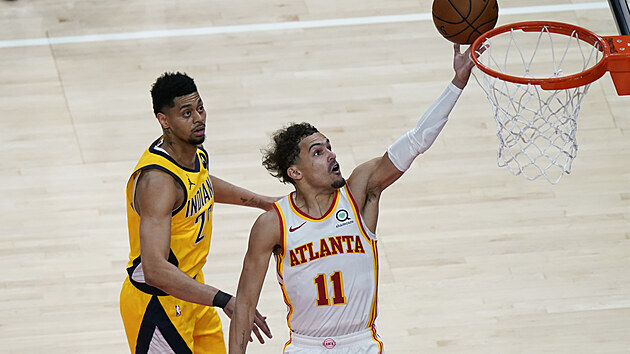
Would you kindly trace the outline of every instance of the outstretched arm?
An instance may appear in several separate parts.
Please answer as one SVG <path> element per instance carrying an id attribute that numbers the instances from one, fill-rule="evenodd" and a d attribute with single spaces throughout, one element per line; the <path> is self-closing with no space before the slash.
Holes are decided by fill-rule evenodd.
<path id="1" fill-rule="evenodd" d="M 237 291 L 235 311 L 230 325 L 229 338 L 229 353 L 245 353 L 256 314 L 256 308 L 272 252 L 281 243 L 280 227 L 277 214 L 273 211 L 268 211 L 260 216 L 253 225 L 250 235 L 248 249 L 244 260 Z"/>
<path id="2" fill-rule="evenodd" d="M 454 51 L 453 66 L 455 74 L 451 82 L 442 94 L 427 110 L 420 119 L 415 127 L 400 138 L 388 148 L 387 155 L 394 165 L 399 171 L 404 172 L 408 169 L 415 158 L 429 149 L 447 122 L 450 113 L 467 83 L 469 79 L 474 64 L 470 57 L 470 48 L 463 53 L 461 52 L 459 44 L 454 44 Z"/>
<path id="3" fill-rule="evenodd" d="M 381 192 L 399 178 L 409 168 L 416 157 L 426 151 L 433 143 L 447 122 L 449 115 L 461 93 L 468 81 L 474 64 L 470 58 L 470 48 L 462 53 L 459 45 L 455 43 L 453 65 L 455 74 L 451 82 L 442 94 L 422 116 L 415 127 L 406 133 L 390 146 L 384 155 L 369 161 L 357 167 L 349 178 L 348 183 L 368 227 L 374 232 L 378 213 L 378 202 Z"/>
<path id="4" fill-rule="evenodd" d="M 265 210 L 270 210 L 274 202 L 280 198 L 261 195 L 241 187 L 239 187 L 215 176 L 211 176 L 211 178 L 215 195 L 215 202 L 222 203 L 247 206 L 259 208 Z"/>

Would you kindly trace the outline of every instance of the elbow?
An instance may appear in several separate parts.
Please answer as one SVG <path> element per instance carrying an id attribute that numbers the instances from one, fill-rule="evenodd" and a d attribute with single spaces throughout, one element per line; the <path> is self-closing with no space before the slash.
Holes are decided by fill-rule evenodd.
<path id="1" fill-rule="evenodd" d="M 145 270 L 144 275 L 145 283 L 150 286 L 160 288 L 158 279 L 160 278 L 156 275 L 155 276 L 155 272 Z"/>
<path id="2" fill-rule="evenodd" d="M 159 267 L 150 264 L 148 265 L 143 262 L 142 266 L 143 270 L 144 279 L 146 284 L 160 289 L 162 288 L 161 280 L 164 280 L 163 272 L 160 271 Z"/>

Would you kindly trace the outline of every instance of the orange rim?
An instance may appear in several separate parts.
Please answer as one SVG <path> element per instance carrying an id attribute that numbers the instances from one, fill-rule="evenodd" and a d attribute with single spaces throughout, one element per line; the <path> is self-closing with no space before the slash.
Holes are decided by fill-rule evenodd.
<path id="1" fill-rule="evenodd" d="M 590 83 L 602 77 L 607 72 L 607 67 L 606 63 L 610 52 L 609 47 L 604 38 L 588 30 L 581 27 L 565 23 L 545 21 L 527 21 L 499 26 L 483 34 L 474 41 L 472 45 L 471 57 L 479 69 L 489 75 L 503 80 L 520 84 L 527 84 L 538 85 L 547 90 L 553 90 L 568 89 L 582 86 Z M 544 27 L 551 33 L 560 34 L 570 36 L 576 33 L 577 38 L 594 46 L 599 45 L 603 53 L 602 57 L 596 64 L 584 71 L 579 73 L 555 78 L 529 78 L 513 76 L 498 72 L 487 67 L 479 60 L 477 50 L 482 47 L 486 40 L 499 34 L 516 30 L 521 30 L 525 32 L 540 32 Z"/>

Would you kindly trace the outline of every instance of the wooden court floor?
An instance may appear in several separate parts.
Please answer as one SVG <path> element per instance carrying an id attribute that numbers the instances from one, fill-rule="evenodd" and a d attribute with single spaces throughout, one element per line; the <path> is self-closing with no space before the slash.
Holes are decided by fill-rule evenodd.
<path id="1" fill-rule="evenodd" d="M 310 121 L 331 139 L 345 176 L 359 163 L 383 153 L 389 144 L 411 127 L 451 79 L 452 46 L 438 34 L 429 17 L 431 0 L 345 1 L 317 0 L 284 1 L 280 0 L 211 1 L 143 0 L 115 1 L 21 0 L 0 2 L 0 340 L 1 353 L 128 353 L 117 302 L 128 253 L 124 195 L 125 183 L 141 152 L 161 133 L 151 111 L 150 85 L 163 71 L 183 71 L 195 78 L 208 112 L 207 142 L 213 174 L 237 184 L 269 195 L 282 195 L 292 190 L 268 175 L 261 165 L 260 151 L 273 131 L 290 122 Z M 497 142 L 495 125 L 486 96 L 474 80 L 466 88 L 436 144 L 383 196 L 378 233 L 380 238 L 379 331 L 389 353 L 630 353 L 630 98 L 617 96 L 608 74 L 592 85 L 580 111 L 578 136 L 579 150 L 572 173 L 553 186 L 544 180 L 528 181 L 496 166 Z M 205 268 L 206 281 L 228 292 L 235 292 L 250 227 L 259 211 L 217 204 L 210 258 Z M 571 22 L 604 35 L 618 34 L 606 1 L 535 0 L 531 1 L 500 0 L 499 24 L 535 19 Z M 274 274 L 268 273 L 258 309 L 267 316 L 275 337 L 265 345 L 250 344 L 251 353 L 279 353 L 288 336 L 285 307 Z M 377 17 L 386 20 L 353 25 L 352 19 Z M 287 28 L 287 22 L 318 25 Z M 396 21 L 412 14 L 425 14 L 413 20 Z"/>

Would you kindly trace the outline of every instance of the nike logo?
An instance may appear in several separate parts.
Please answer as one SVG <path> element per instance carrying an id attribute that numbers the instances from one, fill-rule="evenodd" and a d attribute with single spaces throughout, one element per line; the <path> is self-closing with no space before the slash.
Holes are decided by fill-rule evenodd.
<path id="1" fill-rule="evenodd" d="M 305 220 L 303 223 L 296 227 L 291 227 L 289 228 L 289 232 L 293 232 L 297 230 L 301 227 L 307 222 Z"/>

